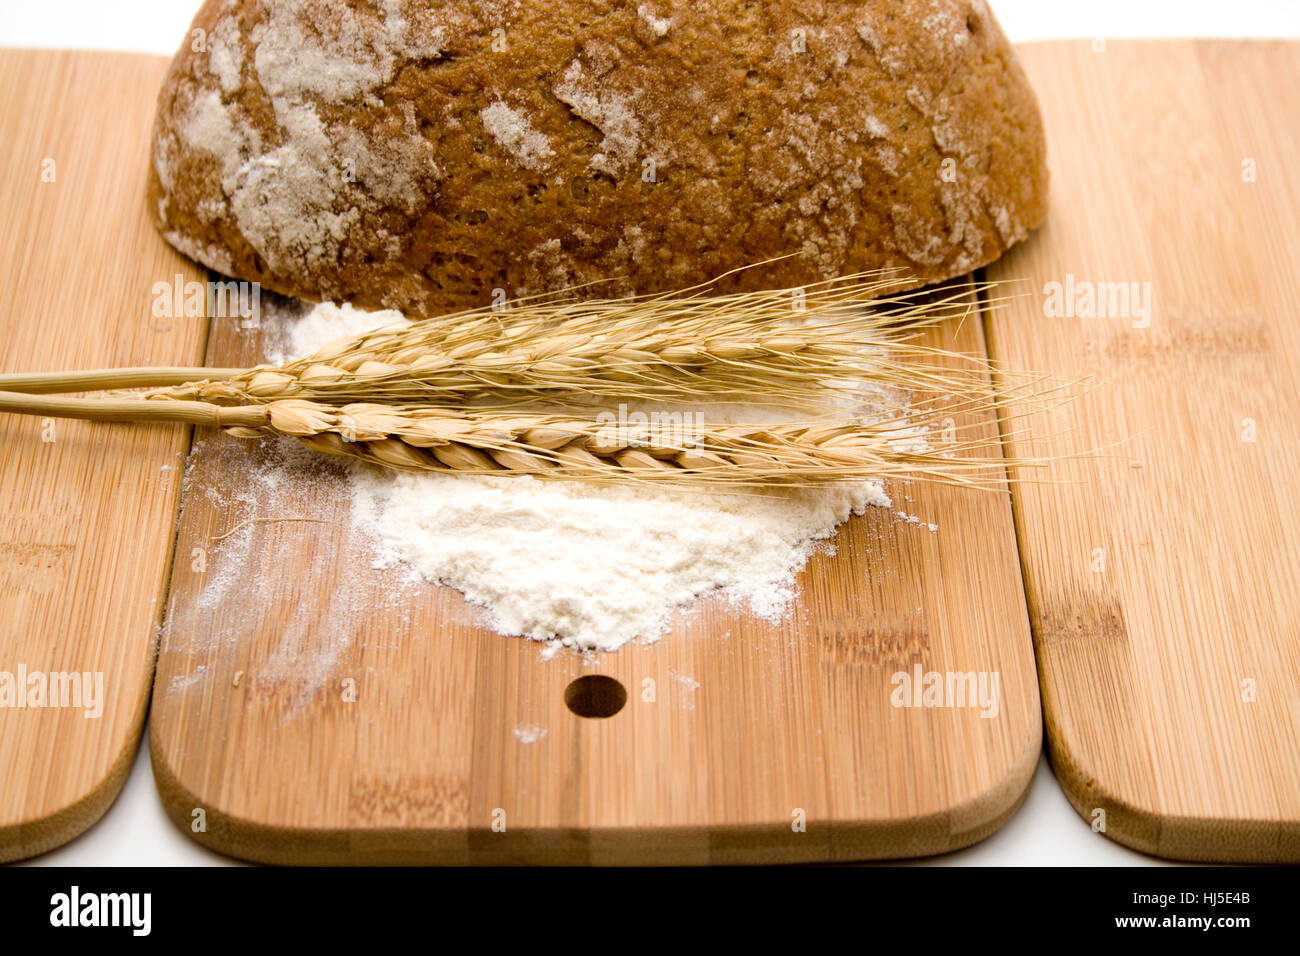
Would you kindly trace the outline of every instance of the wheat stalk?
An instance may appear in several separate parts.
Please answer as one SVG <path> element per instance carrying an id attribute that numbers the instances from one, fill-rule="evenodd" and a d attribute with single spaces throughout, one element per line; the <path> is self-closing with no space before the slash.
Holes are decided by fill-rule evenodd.
<path id="1" fill-rule="evenodd" d="M 921 335 L 944 321 L 964 318 L 977 309 L 970 294 L 990 286 L 952 287 L 943 295 L 887 294 L 904 281 L 878 273 L 838 278 L 800 288 L 707 296 L 700 287 L 662 295 L 607 299 L 578 298 L 572 291 L 516 300 L 506 310 L 474 309 L 343 339 L 286 366 L 245 369 L 164 368 L 0 375 L 0 411 L 117 421 L 174 421 L 213 425 L 245 437 L 274 434 L 297 437 L 317 450 L 399 469 L 593 480 L 665 480 L 707 484 L 801 483 L 904 475 L 972 485 L 971 471 L 986 470 L 996 484 L 1004 478 L 1003 467 L 1040 463 L 997 457 L 1006 438 L 948 442 L 942 451 L 921 451 L 912 439 L 917 428 L 934 430 L 954 414 L 996 411 L 989 375 L 997 371 L 1002 392 L 1020 390 L 986 360 L 923 344 Z M 675 429 L 612 427 L 579 412 L 539 414 L 536 405 L 598 396 L 632 402 L 736 401 L 806 408 L 870 407 L 874 418 L 846 417 L 771 425 L 707 425 Z M 43 392 L 151 388 L 101 399 L 38 398 Z"/>
<path id="2" fill-rule="evenodd" d="M 938 299 L 917 294 L 885 295 L 903 281 L 873 273 L 834 279 L 801 288 L 712 296 L 688 292 L 605 300 L 551 295 L 513 301 L 503 312 L 481 308 L 425 319 L 403 329 L 376 331 L 327 344 L 310 357 L 285 364 L 244 369 L 129 369 L 0 376 L 0 389 L 33 393 L 156 386 L 169 398 L 238 406 L 298 398 L 338 405 L 357 403 L 448 405 L 483 399 L 519 405 L 564 396 L 597 394 L 634 401 L 743 401 L 789 407 L 824 408 L 869 389 L 872 403 L 902 405 L 920 394 L 952 394 L 983 385 L 988 364 L 966 357 L 965 366 L 953 367 L 953 354 L 924 346 L 916 340 L 923 330 L 975 311 L 970 292 L 987 286 L 952 289 Z"/>
<path id="3" fill-rule="evenodd" d="M 0 410 L 25 414 L 112 421 L 174 421 L 218 426 L 241 438 L 282 435 L 301 439 L 313 449 L 397 469 L 451 474 L 522 475 L 553 479 L 669 481 L 713 485 L 797 484 L 906 475 L 956 484 L 982 484 L 969 473 L 983 469 L 999 482 L 1005 465 L 1031 464 L 983 456 L 1002 441 L 977 439 L 951 443 L 941 452 L 915 451 L 916 419 L 897 417 L 878 421 L 850 419 L 759 425 L 700 425 L 670 429 L 610 426 L 588 419 L 565 416 L 356 403 L 338 407 L 296 398 L 236 407 L 156 396 L 109 399 L 64 398 L 0 392 Z M 921 422 L 922 427 L 937 424 L 937 411 Z"/>

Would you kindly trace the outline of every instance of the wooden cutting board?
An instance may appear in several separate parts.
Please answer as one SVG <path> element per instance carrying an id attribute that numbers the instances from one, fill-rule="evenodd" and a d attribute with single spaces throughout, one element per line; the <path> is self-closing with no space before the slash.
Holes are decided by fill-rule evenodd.
<path id="1" fill-rule="evenodd" d="M 402 575 L 372 570 L 369 552 L 348 540 L 348 489 L 333 465 L 283 474 L 276 484 L 256 483 L 260 455 L 227 436 L 199 433 L 180 524 L 178 555 L 203 558 L 177 561 L 159 662 L 151 724 L 151 750 L 158 783 L 170 816 L 208 846 L 239 857 L 288 863 L 527 862 L 564 863 L 718 863 L 865 859 L 938 853 L 974 842 L 997 828 L 1023 799 L 1041 747 L 1038 695 L 1009 501 L 1005 493 L 897 488 L 898 506 L 940 526 L 937 534 L 879 510 L 850 522 L 837 537 L 838 556 L 817 556 L 801 577 L 802 595 L 784 623 L 771 626 L 709 601 L 658 642 L 585 659 L 570 651 L 546 661 L 538 644 L 485 631 L 456 592 L 430 585 L 401 591 Z M 997 716 L 981 717 L 977 709 L 894 708 L 891 677 L 912 670 L 997 673 L 1000 690 Z M 572 681 L 615 680 L 628 702 L 606 720 L 577 716 L 565 703 Z M 207 361 L 227 365 L 254 362 L 269 343 L 270 315 L 258 337 L 215 322 Z M 979 322 L 935 340 L 982 355 Z"/>
<path id="2" fill-rule="evenodd" d="M 1053 175 L 1053 206 L 1047 229 L 990 270 L 992 279 L 1028 279 L 1020 299 L 989 324 L 991 354 L 1012 367 L 1048 370 L 1070 380 L 1090 375 L 1093 388 L 1067 415 L 1035 422 L 1053 454 L 1110 448 L 1109 457 L 1060 464 L 1050 477 L 1072 482 L 1024 485 L 1016 495 L 1017 525 L 1038 655 L 1051 758 L 1075 809 L 1124 844 L 1158 855 L 1191 860 L 1300 861 L 1300 320 L 1300 122 L 1300 43 L 1113 42 L 1032 44 L 1021 52 L 1047 118 Z M 1126 310 L 1118 287 L 1102 283 L 1138 283 Z M 1135 308 L 1148 284 L 1152 309 Z M 1101 288 L 1104 311 L 1086 300 Z"/>
<path id="3" fill-rule="evenodd" d="M 66 842 L 94 823 L 115 799 L 135 753 L 147 706 L 188 430 L 170 427 L 115 427 L 0 417 L 0 684 L 8 683 L 0 698 L 0 862 L 32 855 Z M 206 321 L 153 317 L 153 283 L 202 278 L 195 268 L 158 241 L 146 218 L 145 187 L 154 98 L 167 64 L 162 58 L 89 53 L 2 51 L 0 55 L 0 144 L 0 369 L 11 371 L 149 364 L 188 364 L 203 356 Z"/>
<path id="4" fill-rule="evenodd" d="M 358 617 L 389 583 L 348 556 L 341 491 L 329 470 L 276 491 L 248 487 L 251 460 L 239 444 L 205 435 L 184 517 L 154 710 L 155 769 L 171 816 L 209 846 L 249 858 L 288 861 L 720 861 L 833 859 L 938 852 L 990 833 L 1023 795 L 1037 747 L 1036 705 L 1005 509 L 951 492 L 921 492 L 903 506 L 943 525 L 938 536 L 870 514 L 841 534 L 839 558 L 816 558 L 804 576 L 804 597 L 783 631 L 735 621 L 711 605 L 653 647 L 631 647 L 587 665 L 568 654 L 542 663 L 535 645 L 483 633 L 455 594 L 435 590 Z M 1294 44 L 1108 42 L 1034 44 L 1021 51 L 1044 105 L 1053 148 L 1054 216 L 1046 229 L 991 273 L 1026 280 L 1029 297 L 989 324 L 991 354 L 1013 366 L 1095 378 L 1073 413 L 1036 423 L 1056 453 L 1110 446 L 1112 458 L 1058 466 L 1076 485 L 1028 485 L 1014 499 L 1055 765 L 1073 804 L 1112 838 L 1154 853 L 1194 859 L 1300 860 L 1296 505 L 1297 395 L 1295 122 L 1300 73 Z M 136 741 L 155 599 L 166 575 L 165 527 L 175 504 L 174 476 L 145 489 L 144 476 L 185 444 L 182 430 L 58 424 L 58 462 L 35 460 L 38 423 L 3 421 L 0 669 L 102 669 L 113 689 L 99 723 L 33 710 L 0 713 L 0 804 L 0 860 L 41 851 L 83 830 L 110 802 Z M 153 328 L 138 303 L 154 280 L 189 271 L 148 231 L 141 205 L 148 122 L 163 65 L 157 58 L 4 52 L 5 222 L 32 222 L 3 236 L 0 360 L 6 369 L 193 360 L 203 330 Z M 889 708 L 888 676 L 917 662 L 929 669 L 1001 669 L 1002 712 L 994 722 L 955 712 Z M 1152 320 L 1044 314 L 1046 285 L 1150 281 Z M 575 718 L 562 701 L 571 678 L 597 674 L 620 680 L 631 699 L 609 720 Z M 218 323 L 208 361 L 251 361 L 267 343 Z M 42 196 L 32 184 L 47 153 L 57 160 L 59 192 Z M 257 509 L 290 493 L 299 500 L 277 516 Z M 796 809 L 807 814 L 806 833 L 790 830 Z M 525 744 L 514 729 L 548 732 Z M 81 175 L 65 179 L 65 151 Z"/>
<path id="5" fill-rule="evenodd" d="M 709 605 L 662 642 L 588 662 L 569 654 L 543 662 L 537 645 L 482 632 L 455 593 L 429 588 L 393 604 L 385 579 L 344 548 L 345 491 L 329 471 L 294 478 L 295 522 L 242 522 L 274 497 L 249 487 L 246 445 L 208 435 L 195 460 L 181 534 L 153 723 L 155 767 L 170 813 L 200 840 L 237 856 L 290 861 L 538 860 L 555 862 L 804 860 L 932 853 L 968 844 L 993 831 L 1021 800 L 1040 744 L 1037 692 L 1007 499 L 994 495 L 923 490 L 899 505 L 944 526 L 938 536 L 880 512 L 852 523 L 838 543 L 841 557 L 814 559 L 787 627 L 761 626 Z M 103 672 L 107 690 L 102 718 L 88 721 L 68 709 L 0 711 L 0 859 L 29 856 L 68 840 L 93 822 L 113 799 L 136 745 L 149 678 L 187 430 L 56 423 L 52 443 L 40 442 L 41 422 L 5 419 L 0 554 L 5 580 L 0 670 Z M 3 364 L 7 370 L 196 362 L 204 349 L 204 323 L 152 318 L 154 282 L 199 279 L 147 226 L 142 190 L 153 101 L 166 63 L 155 57 L 5 51 L 0 66 L 11 106 L 2 113 L 8 148 L 0 201 L 12 228 L 4 236 Z M 892 674 L 913 668 L 999 673 L 999 715 L 891 708 Z M 607 721 L 575 717 L 564 701 L 573 678 L 597 675 L 615 678 L 632 692 L 628 706 Z M 208 357 L 252 362 L 266 343 L 232 322 L 215 322 Z M 971 552 L 984 553 L 984 587 L 974 593 L 958 570 Z M 969 322 L 956 346 L 981 352 L 980 329 Z M 54 184 L 37 185 L 45 157 L 55 159 Z M 357 702 L 344 701 L 343 682 L 355 682 Z"/>

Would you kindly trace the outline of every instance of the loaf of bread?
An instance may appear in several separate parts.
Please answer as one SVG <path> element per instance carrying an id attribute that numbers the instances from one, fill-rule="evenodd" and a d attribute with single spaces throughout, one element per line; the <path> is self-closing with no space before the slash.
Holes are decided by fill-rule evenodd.
<path id="1" fill-rule="evenodd" d="M 429 314 L 602 280 L 600 294 L 659 292 L 689 286 L 746 265 L 786 257 L 726 279 L 724 289 L 792 286 L 865 270 L 894 269 L 921 285 L 963 274 L 990 262 L 1042 221 L 1048 204 L 1045 142 L 1036 100 L 1009 44 L 983 0 L 552 0 L 207 0 L 174 62 L 161 93 L 154 137 L 150 200 L 158 227 L 171 245 L 210 268 L 290 295 Z"/>

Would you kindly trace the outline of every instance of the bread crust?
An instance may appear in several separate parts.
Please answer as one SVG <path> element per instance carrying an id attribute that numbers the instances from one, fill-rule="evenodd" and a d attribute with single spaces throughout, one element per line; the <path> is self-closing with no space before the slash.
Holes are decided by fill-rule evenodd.
<path id="1" fill-rule="evenodd" d="M 291 295 L 427 315 L 487 303 L 498 288 L 513 297 L 603 280 L 600 294 L 660 292 L 690 286 L 746 265 L 788 256 L 724 280 L 723 289 L 793 286 L 864 270 L 895 269 L 922 285 L 965 274 L 994 260 L 1044 219 L 1047 207 L 1046 145 L 1036 99 L 1002 31 L 982 0 L 634 0 L 623 2 L 480 0 L 207 0 L 171 67 L 159 97 L 149 198 L 158 228 L 173 246 L 212 269 Z"/>

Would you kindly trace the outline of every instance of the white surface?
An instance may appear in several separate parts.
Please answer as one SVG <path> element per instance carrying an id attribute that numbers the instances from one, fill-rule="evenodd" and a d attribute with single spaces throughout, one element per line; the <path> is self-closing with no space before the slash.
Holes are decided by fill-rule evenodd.
<path id="1" fill-rule="evenodd" d="M 1016 42 L 1064 37 L 1197 36 L 1259 37 L 1266 36 L 1300 36 L 1300 2 L 1296 0 L 1019 0 L 990 0 L 990 5 L 1010 38 Z M 172 54 L 178 49 L 200 0 L 6 0 L 0 18 L 0 45 L 113 49 Z"/>
<path id="2" fill-rule="evenodd" d="M 990 3 L 1008 35 L 1017 42 L 1062 37 L 1187 36 L 1300 37 L 1300 2 L 1289 0 L 1093 0 L 1084 3 L 1056 0 L 994 0 Z M 199 1 L 190 0 L 8 0 L 0 17 L 0 45 L 119 49 L 171 54 L 179 46 Z M 955 854 L 923 861 L 926 865 L 1154 865 L 1162 862 L 1125 849 L 1097 834 L 1071 808 L 1043 760 L 1025 804 L 1006 826 L 983 843 Z M 71 843 L 31 862 L 35 865 L 216 865 L 229 862 L 189 840 L 166 819 L 154 787 L 148 759 L 147 736 L 121 796 L 98 825 Z"/>

